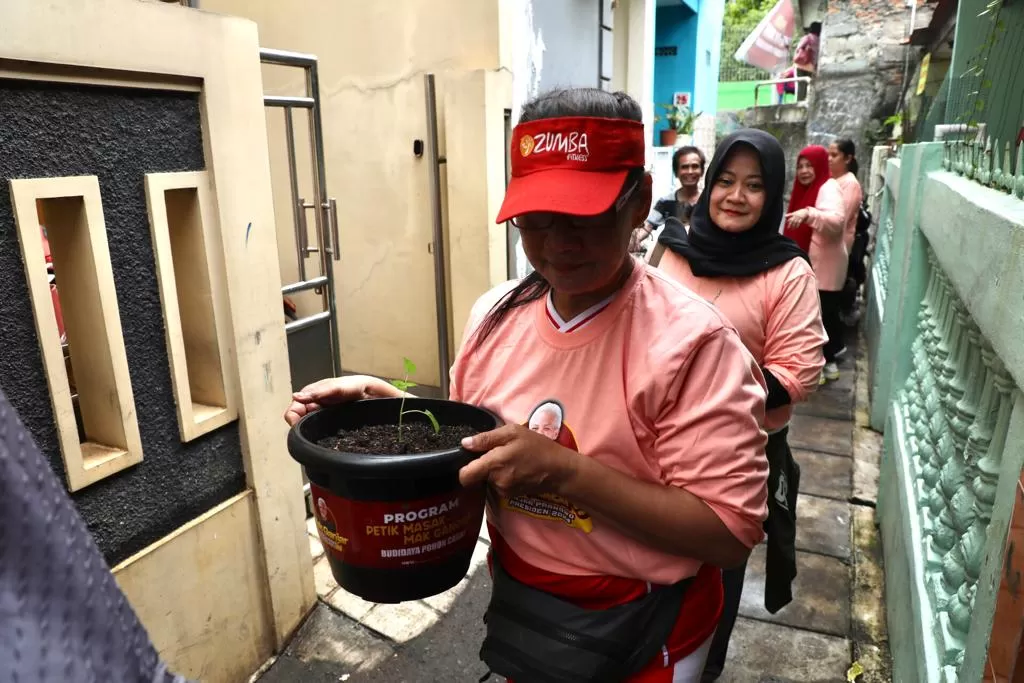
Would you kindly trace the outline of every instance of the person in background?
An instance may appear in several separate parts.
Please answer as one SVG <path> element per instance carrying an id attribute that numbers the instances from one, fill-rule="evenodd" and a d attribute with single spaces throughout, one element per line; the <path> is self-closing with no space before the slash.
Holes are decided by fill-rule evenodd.
<path id="1" fill-rule="evenodd" d="M 816 74 L 820 45 L 821 22 L 812 22 L 798 44 L 794 55 L 793 66 L 797 77 L 812 77 Z M 797 88 L 797 101 L 803 101 L 807 95 L 807 84 L 800 82 Z"/>
<path id="2" fill-rule="evenodd" d="M 506 426 L 465 439 L 462 446 L 481 455 L 459 472 L 464 486 L 486 483 L 492 494 L 487 510 L 493 587 L 481 657 L 492 671 L 513 681 L 566 680 L 581 683 L 613 680 L 631 683 L 694 683 L 699 679 L 722 606 L 721 570 L 741 565 L 763 537 L 767 491 L 763 376 L 728 320 L 701 298 L 627 252 L 632 231 L 649 215 L 652 179 L 644 171 L 646 145 L 640 105 L 626 94 L 583 88 L 549 92 L 525 104 L 511 144 L 512 176 L 497 221 L 511 220 L 521 231 L 524 248 L 535 270 L 523 280 L 500 286 L 477 300 L 451 373 L 450 399 L 490 408 Z M 371 376 L 324 379 L 296 393 L 284 416 L 290 424 L 321 405 L 371 397 L 402 396 L 394 386 Z M 557 401 L 564 429 L 573 433 L 577 451 L 525 426 L 536 405 Z M 586 132 L 590 154 L 572 153 L 549 140 L 576 140 Z M 563 501 L 565 511 L 548 516 L 522 510 L 554 510 Z M 584 510 L 590 524 L 572 525 L 577 510 Z M 610 646 L 592 648 L 595 637 Z"/>
<path id="3" fill-rule="evenodd" d="M 868 235 L 858 235 L 858 225 L 863 197 L 863 191 L 857 177 L 859 169 L 853 141 L 847 138 L 840 138 L 830 144 L 828 150 L 829 172 L 839 185 L 843 196 L 846 219 L 843 238 L 849 257 L 847 272 L 840 309 L 843 318 L 848 319 L 853 315 L 856 305 L 857 289 L 863 280 L 864 260 Z M 858 244 L 855 250 L 855 240 Z"/>
<path id="4" fill-rule="evenodd" d="M 630 245 L 631 253 L 642 254 L 644 243 L 656 229 L 662 227 L 668 217 L 674 217 L 683 223 L 688 224 L 691 212 L 699 197 L 701 181 L 704 175 L 706 159 L 702 151 L 694 146 L 683 146 L 675 151 L 672 158 L 673 175 L 678 179 L 680 187 L 656 202 L 643 226 L 635 230 Z"/>
<path id="5" fill-rule="evenodd" d="M 821 22 L 814 22 L 805 30 L 805 34 L 801 39 L 794 54 L 793 65 L 780 74 L 779 79 L 792 79 L 796 77 L 813 77 L 816 72 L 820 42 Z M 776 83 L 777 103 L 782 104 L 786 94 L 797 94 L 797 102 L 806 99 L 807 84 L 790 82 Z"/>
<path id="6" fill-rule="evenodd" d="M 773 614 L 792 600 L 791 583 L 796 574 L 795 541 L 796 506 L 800 471 L 787 443 L 788 425 L 794 404 L 806 399 L 818 386 L 823 362 L 821 348 L 826 339 L 821 320 L 816 279 L 805 252 L 777 231 L 783 218 L 785 165 L 784 151 L 778 141 L 768 133 L 751 129 L 737 132 L 722 140 L 710 164 L 707 185 L 693 213 L 688 233 L 678 221 L 668 220 L 658 243 L 667 247 L 657 267 L 716 306 L 735 327 L 766 378 L 768 393 L 764 426 L 769 435 L 766 448 L 769 464 L 765 607 Z M 723 673 L 731 631 L 738 615 L 746 564 L 723 572 L 724 608 L 701 680 L 714 681 Z"/>
<path id="7" fill-rule="evenodd" d="M 846 351 L 843 339 L 843 326 L 840 317 L 840 306 L 848 263 L 848 255 L 844 238 L 846 216 L 841 189 L 837 181 L 830 177 L 827 149 L 814 145 L 805 148 L 798 157 L 796 176 L 786 217 L 785 233 L 806 250 L 817 278 L 822 318 L 828 339 L 823 348 L 825 364 L 821 382 L 839 379 L 839 370 L 836 362 Z"/>

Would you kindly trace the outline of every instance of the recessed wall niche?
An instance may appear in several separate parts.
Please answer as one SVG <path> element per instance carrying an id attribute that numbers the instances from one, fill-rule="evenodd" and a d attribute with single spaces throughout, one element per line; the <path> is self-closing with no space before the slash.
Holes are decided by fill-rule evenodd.
<path id="1" fill-rule="evenodd" d="M 220 238 L 207 171 L 147 174 L 145 179 L 147 203 L 166 334 L 166 339 L 181 439 L 187 442 L 237 418 L 236 391 L 230 374 L 224 371 L 230 366 L 230 332 L 227 325 L 227 295 L 225 286 L 223 261 L 219 247 Z"/>
<path id="2" fill-rule="evenodd" d="M 97 176 L 9 180 L 11 198 L 40 349 L 42 355 L 69 488 L 74 492 L 142 461 L 143 455 L 116 295 Z M 58 296 L 51 287 L 43 241 L 47 241 Z M 73 368 L 74 392 L 69 379 Z M 67 340 L 62 344 L 61 326 Z"/>

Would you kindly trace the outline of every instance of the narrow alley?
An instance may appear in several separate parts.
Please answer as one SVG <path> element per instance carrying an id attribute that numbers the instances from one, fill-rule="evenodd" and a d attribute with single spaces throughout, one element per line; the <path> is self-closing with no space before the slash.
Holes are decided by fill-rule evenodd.
<path id="1" fill-rule="evenodd" d="M 0 683 L 453 683 L 514 680 L 764 683 L 1024 683 L 1024 68 L 1024 0 L 0 0 L 0 566 Z M 477 529 L 487 499 L 502 539 Z M 486 563 L 491 552 L 508 571 L 493 582 Z M 751 550 L 741 597 L 736 569 Z M 722 642 L 736 616 L 722 676 Z"/>

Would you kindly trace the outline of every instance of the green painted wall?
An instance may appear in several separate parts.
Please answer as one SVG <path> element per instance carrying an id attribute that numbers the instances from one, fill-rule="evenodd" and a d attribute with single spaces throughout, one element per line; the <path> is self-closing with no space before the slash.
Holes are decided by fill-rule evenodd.
<path id="1" fill-rule="evenodd" d="M 1019 388 L 1024 380 L 1024 230 L 1024 200 L 943 168 L 942 143 L 904 145 L 899 161 L 889 161 L 867 316 L 872 390 L 872 425 L 885 424 L 878 510 L 885 560 L 888 623 L 895 681 L 979 683 L 987 661 L 998 588 L 1005 564 L 1017 562 L 1006 541 L 1024 463 L 1024 406 Z M 891 230 L 883 228 L 891 216 Z"/>
<path id="2" fill-rule="evenodd" d="M 718 111 L 737 111 L 750 108 L 755 106 L 755 86 L 760 81 L 740 81 L 736 82 L 718 82 Z M 760 102 L 756 103 L 761 106 L 767 106 L 775 104 L 775 86 L 763 86 L 758 93 Z M 795 101 L 795 97 L 787 94 L 785 102 L 789 103 Z"/>
<path id="3" fill-rule="evenodd" d="M 1023 126 L 1021 104 L 1024 99 L 1024 79 L 1019 78 L 1022 43 L 1021 38 L 1024 33 L 1024 2 L 995 2 L 988 10 L 988 2 L 963 2 L 959 5 L 946 113 L 946 123 L 985 123 L 990 137 L 1003 143 L 1016 140 Z"/>

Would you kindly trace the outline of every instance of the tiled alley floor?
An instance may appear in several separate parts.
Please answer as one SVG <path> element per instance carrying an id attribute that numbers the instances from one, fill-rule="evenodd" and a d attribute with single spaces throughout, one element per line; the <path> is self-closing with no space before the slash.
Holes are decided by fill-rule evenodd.
<path id="1" fill-rule="evenodd" d="M 756 549 L 749 564 L 741 611 L 732 640 L 728 665 L 721 683 L 818 682 L 846 681 L 851 664 L 858 660 L 866 673 L 857 680 L 866 683 L 889 682 L 879 543 L 873 521 L 878 469 L 878 436 L 857 426 L 866 422 L 866 387 L 855 381 L 856 350 L 852 344 L 840 380 L 820 389 L 812 400 L 798 409 L 789 437 L 802 470 L 797 542 L 799 574 L 794 587 L 795 601 L 773 616 L 763 609 L 764 547 Z M 481 619 L 491 586 L 483 565 L 488 539 L 480 538 L 470 575 L 456 588 L 443 595 L 402 605 L 373 605 L 337 588 L 311 525 L 310 546 L 315 558 L 315 580 L 321 601 L 284 654 L 271 664 L 259 683 L 335 683 L 342 681 L 383 683 L 476 682 L 487 669 L 476 656 L 484 633 Z"/>

